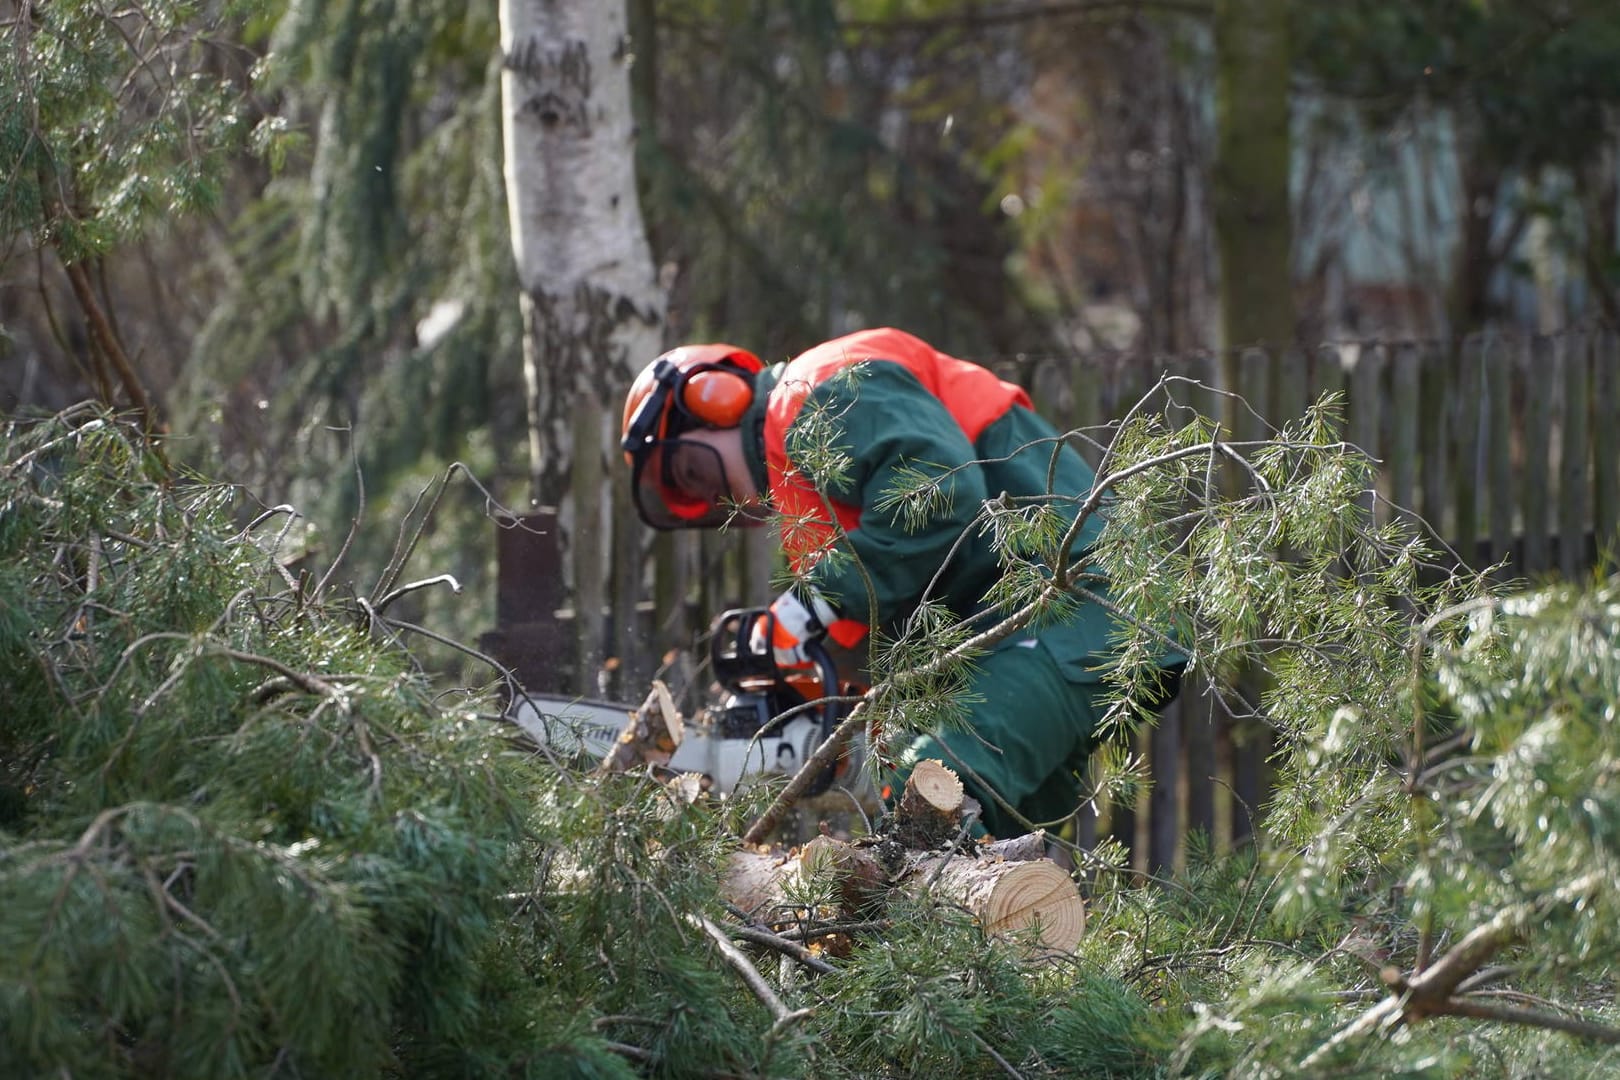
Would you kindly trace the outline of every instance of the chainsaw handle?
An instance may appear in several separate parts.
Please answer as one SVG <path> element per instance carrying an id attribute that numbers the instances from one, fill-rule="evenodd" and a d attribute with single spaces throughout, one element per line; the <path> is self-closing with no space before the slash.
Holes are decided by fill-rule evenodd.
<path id="1" fill-rule="evenodd" d="M 823 691 L 820 701 L 820 737 L 817 742 L 817 750 L 831 737 L 840 722 L 840 703 L 838 699 L 841 689 L 837 667 L 831 655 L 821 639 L 812 639 L 804 642 L 804 650 L 818 669 Z M 832 786 L 837 774 L 836 765 L 831 765 L 824 770 L 804 793 L 807 797 L 819 795 Z"/>
<path id="2" fill-rule="evenodd" d="M 774 627 L 769 624 L 763 636 L 752 633 L 758 619 L 774 620 L 775 616 L 768 607 L 726 610 L 713 621 L 711 634 L 710 659 L 716 680 L 729 689 L 738 689 L 750 680 L 767 680 L 774 685 L 787 685 L 787 675 L 776 662 L 771 643 Z M 821 720 L 824 738 L 837 727 L 839 704 L 836 700 L 841 688 L 837 665 L 822 639 L 812 638 L 803 642 L 803 649 L 815 667 L 821 684 Z"/>
<path id="3" fill-rule="evenodd" d="M 715 618 L 711 628 L 710 659 L 715 679 L 723 686 L 735 689 L 751 681 L 764 680 L 776 685 L 786 685 L 789 673 L 777 663 L 772 645 L 777 618 L 770 608 L 728 609 Z M 815 668 L 822 685 L 822 697 L 836 696 L 839 689 L 839 676 L 835 662 L 820 638 L 808 638 L 801 643 L 802 649 Z M 764 633 L 754 633 L 761 619 L 765 621 Z"/>
<path id="4" fill-rule="evenodd" d="M 824 643 L 817 638 L 804 642 L 803 647 L 807 655 L 817 667 L 823 690 L 821 716 L 823 731 L 823 741 L 832 734 L 839 721 L 839 696 L 841 688 L 836 664 Z"/>

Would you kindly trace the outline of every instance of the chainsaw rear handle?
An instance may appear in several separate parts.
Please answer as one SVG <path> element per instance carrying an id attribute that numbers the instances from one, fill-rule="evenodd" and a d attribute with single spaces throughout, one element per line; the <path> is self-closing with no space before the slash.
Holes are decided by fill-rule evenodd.
<path id="1" fill-rule="evenodd" d="M 788 686 L 787 673 L 777 664 L 772 646 L 776 617 L 768 607 L 727 610 L 715 619 L 710 646 L 710 657 L 716 681 L 731 691 Z M 803 642 L 803 649 L 816 667 L 821 686 L 821 721 L 824 741 L 838 724 L 840 683 L 836 663 L 821 640 L 810 639 Z M 754 634 L 760 619 L 766 620 L 764 634 Z"/>

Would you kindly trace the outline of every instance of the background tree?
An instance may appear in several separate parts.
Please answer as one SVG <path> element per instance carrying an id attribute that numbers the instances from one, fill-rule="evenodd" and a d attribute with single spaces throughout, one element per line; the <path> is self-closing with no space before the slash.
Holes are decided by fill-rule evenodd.
<path id="1" fill-rule="evenodd" d="M 1230 348 L 1259 344 L 1278 350 L 1295 341 L 1292 258 L 1290 98 L 1289 89 L 1292 59 L 1289 8 L 1286 0 L 1246 3 L 1218 0 L 1215 6 L 1216 94 L 1217 144 L 1212 195 L 1220 273 L 1220 345 Z"/>
<path id="2" fill-rule="evenodd" d="M 1521 257 L 1519 241 L 1537 218 L 1548 224 L 1584 281 L 1596 310 L 1613 319 L 1615 315 L 1614 238 L 1608 206 L 1616 182 L 1611 153 L 1620 88 L 1611 57 L 1620 31 L 1612 5 L 1580 2 L 1553 7 L 1432 0 L 1409 5 L 1362 0 L 1342 6 L 1299 5 L 1296 16 L 1301 73 L 1331 101 L 1347 103 L 1372 132 L 1398 135 L 1393 148 L 1415 144 L 1417 132 L 1439 128 L 1449 134 L 1440 149 L 1456 153 L 1453 188 L 1441 201 L 1441 221 L 1427 223 L 1451 239 L 1450 258 L 1440 269 L 1450 285 L 1439 299 L 1442 321 L 1431 329 L 1458 335 L 1487 326 L 1505 315 L 1499 276 Z M 1433 213 L 1434 197 L 1420 195 L 1419 202 Z"/>
<path id="3" fill-rule="evenodd" d="M 6 23 L 0 87 L 9 105 L 0 119 L 0 141 L 7 164 L 0 180 L 0 231 L 15 245 L 58 264 L 76 314 L 50 324 L 68 340 L 68 353 L 82 365 L 85 381 L 104 401 L 132 406 L 154 429 L 162 422 L 149 383 L 119 325 L 119 312 L 107 293 L 107 256 L 122 245 L 135 244 L 161 222 L 210 210 L 220 200 L 224 160 L 254 139 L 267 147 L 280 137 L 275 124 L 255 125 L 247 100 L 248 66 L 232 41 L 264 6 L 247 3 L 201 13 L 188 4 L 159 1 L 116 14 L 87 3 L 13 6 Z M 42 278 L 39 293 L 48 300 L 55 281 Z"/>
<path id="4" fill-rule="evenodd" d="M 598 628 L 599 614 L 607 608 L 612 539 L 633 525 L 628 499 L 603 499 L 607 492 L 626 490 L 622 479 L 615 481 L 621 402 L 634 374 L 662 350 L 663 302 L 642 225 L 634 169 L 635 144 L 628 68 L 632 54 L 623 3 L 561 5 L 533 0 L 513 0 L 501 6 L 507 200 L 521 291 L 533 504 L 568 507 L 560 519 L 579 630 L 578 687 L 601 666 L 603 645 Z"/>

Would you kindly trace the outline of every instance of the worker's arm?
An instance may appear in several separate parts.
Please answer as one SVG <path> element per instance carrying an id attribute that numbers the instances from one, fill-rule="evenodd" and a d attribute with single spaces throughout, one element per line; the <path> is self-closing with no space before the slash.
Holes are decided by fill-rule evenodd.
<path id="1" fill-rule="evenodd" d="M 795 439 L 831 435 L 832 445 L 847 452 L 850 466 L 825 489 L 830 497 L 861 508 L 859 527 L 809 568 L 805 584 L 832 603 L 841 619 L 888 625 L 918 606 L 949 557 L 943 580 L 972 581 L 980 588 L 994 577 L 983 543 L 957 543 L 976 518 L 989 494 L 973 447 L 943 404 L 900 365 L 875 360 L 814 390 L 788 440 L 789 457 L 795 459 Z M 918 473 L 945 477 L 924 521 L 908 523 L 902 511 L 889 503 L 896 493 L 916 487 Z"/>

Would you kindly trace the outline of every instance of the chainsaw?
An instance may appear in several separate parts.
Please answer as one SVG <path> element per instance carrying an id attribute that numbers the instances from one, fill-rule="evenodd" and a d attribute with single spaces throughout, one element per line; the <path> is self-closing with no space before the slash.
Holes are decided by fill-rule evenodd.
<path id="1" fill-rule="evenodd" d="M 728 610 L 713 620 L 708 657 L 719 696 L 688 721 L 682 722 L 645 759 L 667 773 L 696 775 L 707 790 L 725 797 L 749 780 L 765 775 L 794 776 L 843 720 L 864 686 L 842 680 L 832 655 L 819 643 L 806 643 L 812 666 L 805 670 L 780 668 L 770 644 L 775 616 L 766 607 Z M 531 693 L 517 698 L 508 716 L 544 747 L 601 762 L 621 743 L 631 738 L 637 727 L 637 710 L 631 705 Z M 880 802 L 875 781 L 866 768 L 864 739 L 855 737 L 834 765 L 815 777 L 804 801 L 809 806 L 841 802 L 846 810 L 852 798 L 866 812 L 875 812 Z"/>

